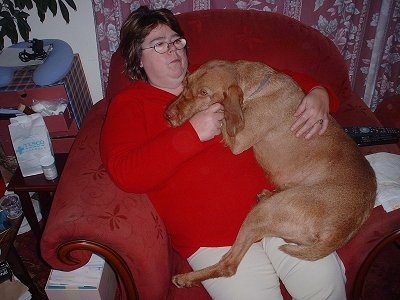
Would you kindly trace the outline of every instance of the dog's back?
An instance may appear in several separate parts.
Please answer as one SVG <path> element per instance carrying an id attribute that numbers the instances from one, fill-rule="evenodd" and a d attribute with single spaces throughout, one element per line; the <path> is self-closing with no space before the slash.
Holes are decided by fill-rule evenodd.
<path id="1" fill-rule="evenodd" d="M 265 227 L 270 228 L 271 232 L 263 232 L 261 236 L 270 235 L 279 236 L 298 245 L 287 245 L 282 248 L 287 253 L 300 258 L 314 260 L 327 255 L 343 245 L 355 234 L 369 215 L 373 207 L 376 194 L 376 182 L 373 170 L 356 145 L 345 133 L 333 118 L 329 116 L 329 124 L 326 132 L 309 140 L 297 137 L 289 130 L 294 120 L 293 115 L 304 96 L 299 86 L 287 75 L 275 72 L 269 76 L 267 85 L 250 99 L 243 99 L 244 128 L 235 136 L 234 141 L 238 141 L 245 135 L 251 134 L 254 139 L 252 145 L 256 158 L 279 191 L 262 204 L 267 214 Z M 261 66 L 257 63 L 244 63 L 241 68 L 259 68 L 269 70 L 269 66 Z M 300 232 L 293 229 L 302 224 Z M 235 144 L 229 145 L 235 150 Z M 281 221 L 282 215 L 286 221 Z"/>

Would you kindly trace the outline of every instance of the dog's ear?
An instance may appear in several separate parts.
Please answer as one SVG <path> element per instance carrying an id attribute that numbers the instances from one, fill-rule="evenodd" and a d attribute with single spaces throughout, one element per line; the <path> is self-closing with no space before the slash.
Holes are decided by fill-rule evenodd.
<path id="1" fill-rule="evenodd" d="M 242 108 L 243 100 L 243 92 L 238 85 L 231 85 L 225 93 L 224 91 L 224 100 L 222 104 L 224 105 L 224 113 L 226 125 L 226 130 L 229 136 L 234 137 L 238 132 L 244 128 L 244 120 Z"/>

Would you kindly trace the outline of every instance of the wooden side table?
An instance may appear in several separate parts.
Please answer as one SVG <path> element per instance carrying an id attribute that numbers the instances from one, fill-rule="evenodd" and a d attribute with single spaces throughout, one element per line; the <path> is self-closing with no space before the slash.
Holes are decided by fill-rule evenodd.
<path id="1" fill-rule="evenodd" d="M 55 179 L 50 181 L 45 179 L 44 175 L 40 174 L 26 177 L 23 177 L 19 166 L 11 178 L 7 188 L 8 191 L 12 191 L 18 195 L 20 199 L 23 211 L 28 222 L 28 223 L 38 239 L 40 240 L 42 231 L 39 224 L 32 202 L 29 192 L 37 192 L 39 195 L 39 202 L 43 219 L 46 220 L 50 210 L 53 195 L 56 190 L 60 176 L 62 173 L 68 154 L 66 153 L 62 153 L 58 154 L 55 154 L 55 160 L 58 173 L 58 177 Z"/>
<path id="2" fill-rule="evenodd" d="M 39 290 L 32 280 L 17 251 L 14 246 L 14 242 L 23 219 L 23 215 L 18 218 L 14 219 L 9 219 L 11 227 L 4 231 L 0 232 L 0 246 L 1 252 L 0 257 L 0 261 L 7 261 L 12 270 L 14 274 L 23 284 L 27 286 L 31 294 L 33 299 L 40 299 L 41 294 Z"/>

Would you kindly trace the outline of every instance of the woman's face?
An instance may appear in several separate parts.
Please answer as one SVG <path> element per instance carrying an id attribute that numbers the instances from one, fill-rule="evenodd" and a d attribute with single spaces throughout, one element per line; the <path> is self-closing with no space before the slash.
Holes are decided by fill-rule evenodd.
<path id="1" fill-rule="evenodd" d="M 169 46 L 168 51 L 162 54 L 156 52 L 153 48 L 142 50 L 141 65 L 144 69 L 147 75 L 150 84 L 167 91 L 180 93 L 182 81 L 186 74 L 188 63 L 185 48 L 178 50 L 171 44 Z M 179 35 L 166 25 L 162 24 L 152 30 L 146 37 L 142 45 L 142 48 L 146 48 L 151 47 L 160 42 L 172 42 L 181 36 Z"/>

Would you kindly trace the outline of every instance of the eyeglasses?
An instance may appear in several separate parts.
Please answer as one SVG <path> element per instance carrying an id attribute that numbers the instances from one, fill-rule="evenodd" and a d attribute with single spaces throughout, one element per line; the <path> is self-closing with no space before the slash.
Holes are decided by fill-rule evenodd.
<path id="1" fill-rule="evenodd" d="M 186 39 L 182 38 L 179 38 L 171 42 L 161 42 L 157 43 L 153 46 L 145 48 L 141 48 L 141 50 L 154 49 L 157 53 L 161 54 L 165 53 L 169 50 L 171 45 L 173 45 L 174 46 L 176 50 L 180 50 L 184 48 L 185 47 L 187 42 Z"/>

